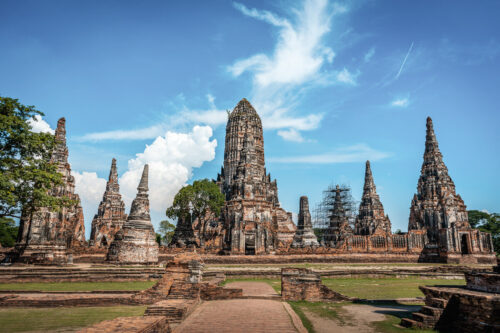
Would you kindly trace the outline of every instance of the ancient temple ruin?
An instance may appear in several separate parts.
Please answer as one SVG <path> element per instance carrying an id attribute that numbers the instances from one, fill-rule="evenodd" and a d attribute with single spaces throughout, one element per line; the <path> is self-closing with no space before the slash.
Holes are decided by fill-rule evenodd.
<path id="1" fill-rule="evenodd" d="M 158 262 L 158 245 L 156 242 L 154 229 L 150 218 L 150 214 L 148 194 L 148 167 L 147 163 L 144 167 L 141 179 L 137 189 L 138 193 L 132 203 L 130 213 L 121 230 L 115 234 L 115 239 L 111 244 L 108 251 L 107 258 L 108 262 L 123 264 L 153 264 Z"/>
<path id="2" fill-rule="evenodd" d="M 75 203 L 68 207 L 63 206 L 57 211 L 44 207 L 38 209 L 29 216 L 22 215 L 16 249 L 19 256 L 17 260 L 23 262 L 50 264 L 48 263 L 65 264 L 68 260 L 68 250 L 84 247 L 85 243 L 85 231 L 83 213 L 79 196 L 75 192 L 75 180 L 71 173 L 71 167 L 68 161 L 68 150 L 66 142 L 65 118 L 59 118 L 55 135 L 55 147 L 50 161 L 56 164 L 58 172 L 62 174 L 62 183 L 49 191 L 52 196 L 60 198 L 64 197 Z"/>
<path id="3" fill-rule="evenodd" d="M 300 198 L 300 207 L 298 216 L 298 220 L 297 229 L 291 246 L 296 248 L 311 247 L 315 247 L 319 245 L 316 235 L 314 233 L 311 220 L 311 215 L 309 209 L 309 204 L 307 195 Z"/>
<path id="4" fill-rule="evenodd" d="M 369 235 L 383 233 L 391 233 L 391 223 L 389 219 L 385 214 L 384 209 L 376 190 L 369 161 L 366 162 L 365 179 L 363 193 L 358 213 L 355 224 L 355 234 L 360 235 Z"/>
<path id="5" fill-rule="evenodd" d="M 242 99 L 229 115 L 226 130 L 224 158 L 224 165 L 216 181 L 226 198 L 223 219 L 225 232 L 224 247 L 232 254 L 251 254 L 268 253 L 279 247 L 289 247 L 292 241 L 296 230 L 290 215 L 280 207 L 276 180 L 271 181 L 271 176 L 267 172 L 265 166 L 263 133 L 261 120 L 255 109 L 246 99 Z"/>
<path id="6" fill-rule="evenodd" d="M 491 234 L 472 229 L 468 221 L 468 216 L 464 202 L 456 192 L 454 183 L 449 175 L 441 154 L 433 127 L 432 119 L 428 116 L 426 126 L 426 137 L 424 159 L 417 187 L 417 192 L 414 196 L 411 204 L 408 230 L 424 230 L 426 234 L 426 256 L 448 261 L 477 260 L 478 256 L 485 254 L 488 258 L 493 252 Z M 467 258 L 462 255 L 469 255 Z"/>
<path id="7" fill-rule="evenodd" d="M 113 157 L 110 171 L 103 198 L 99 205 L 97 214 L 93 217 L 91 228 L 91 234 L 89 242 L 90 246 L 101 248 L 107 248 L 114 239 L 115 234 L 120 230 L 127 219 L 127 215 L 125 212 L 125 205 L 119 192 L 118 174 L 116 164 L 116 160 Z"/>
<path id="8" fill-rule="evenodd" d="M 345 194 L 348 194 L 349 189 L 336 185 L 335 189 L 329 191 L 331 196 L 334 198 L 330 208 L 329 209 L 329 225 L 325 233 L 324 238 L 325 245 L 335 247 L 344 243 L 347 238 L 353 235 L 353 231 L 349 223 L 348 207 L 345 206 Z"/>

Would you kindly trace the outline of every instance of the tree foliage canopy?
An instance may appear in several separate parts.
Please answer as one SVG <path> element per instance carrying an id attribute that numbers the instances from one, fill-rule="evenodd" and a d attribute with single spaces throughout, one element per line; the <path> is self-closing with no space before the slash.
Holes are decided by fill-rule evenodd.
<path id="1" fill-rule="evenodd" d="M 162 238 L 166 244 L 169 244 L 174 234 L 175 229 L 175 225 L 171 223 L 167 220 L 164 220 L 160 222 L 160 226 L 159 231 L 161 235 Z"/>
<path id="2" fill-rule="evenodd" d="M 55 144 L 55 137 L 49 133 L 34 133 L 28 120 L 44 114 L 32 106 L 24 106 L 16 99 L 0 96 L 0 218 L 12 217 L 19 218 L 24 210 L 24 214 L 29 214 L 39 207 L 49 207 L 56 209 L 62 205 L 70 204 L 63 198 L 57 198 L 49 195 L 48 190 L 62 183 L 61 175 L 57 170 L 57 166 L 49 161 Z"/>
<path id="3" fill-rule="evenodd" d="M 194 218 L 204 219 L 208 212 L 216 216 L 220 215 L 224 202 L 224 197 L 219 188 L 215 183 L 207 179 L 194 181 L 192 185 L 188 185 L 182 188 L 175 196 L 172 206 L 167 209 L 166 213 L 167 217 L 180 219 L 189 217 L 190 211 L 190 202 L 192 207 L 193 220 Z"/>
<path id="4" fill-rule="evenodd" d="M 4 247 L 13 247 L 15 244 L 18 232 L 19 227 L 16 226 L 14 220 L 9 218 L 0 218 L 0 245 Z"/>
<path id="5" fill-rule="evenodd" d="M 488 232 L 492 234 L 493 241 L 493 245 L 496 253 L 500 253 L 500 214 L 496 213 L 490 214 L 486 212 L 475 210 L 469 210 L 468 212 L 469 222 L 472 228 L 476 228 L 484 232 Z"/>

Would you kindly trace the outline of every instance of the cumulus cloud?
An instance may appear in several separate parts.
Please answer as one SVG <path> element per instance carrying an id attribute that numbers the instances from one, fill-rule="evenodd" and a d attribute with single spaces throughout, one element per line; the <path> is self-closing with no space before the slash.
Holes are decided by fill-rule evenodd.
<path id="1" fill-rule="evenodd" d="M 387 152 L 379 151 L 370 147 L 365 144 L 358 144 L 340 148 L 333 151 L 320 154 L 298 156 L 278 157 L 268 159 L 273 162 L 284 163 L 302 163 L 327 164 L 344 163 L 363 162 L 367 160 L 374 161 L 380 160 L 389 157 L 391 154 Z"/>
<path id="2" fill-rule="evenodd" d="M 408 107 L 410 103 L 409 98 L 405 97 L 407 98 L 397 98 L 390 103 L 391 106 L 394 107 L 404 108 Z"/>
<path id="3" fill-rule="evenodd" d="M 278 131 L 278 135 L 282 137 L 284 139 L 288 141 L 297 142 L 304 142 L 304 139 L 300 133 L 296 130 L 292 128 L 293 129 L 286 130 L 282 130 Z"/>
<path id="4" fill-rule="evenodd" d="M 42 132 L 54 134 L 55 132 L 46 121 L 42 119 L 43 118 L 39 115 L 35 115 L 35 119 L 31 118 L 27 120 L 28 124 L 32 127 L 32 132 L 38 133 L 42 133 Z"/>
<path id="5" fill-rule="evenodd" d="M 84 172 L 80 173 L 76 171 L 71 171 L 75 179 L 75 191 L 80 197 L 85 219 L 86 229 L 90 230 L 91 221 L 96 213 L 106 187 L 106 180 L 98 177 L 97 173 L 93 172 Z"/>
<path id="6" fill-rule="evenodd" d="M 121 193 L 128 212 L 132 201 L 135 197 L 144 165 L 149 163 L 149 196 L 152 215 L 163 216 L 166 209 L 173 201 L 175 195 L 187 182 L 192 176 L 193 169 L 201 167 L 203 163 L 215 159 L 216 139 L 210 140 L 213 130 L 208 126 L 194 126 L 191 132 L 185 133 L 168 131 L 163 135 L 158 137 L 140 153 L 128 161 L 128 168 L 119 179 Z M 86 228 L 90 229 L 90 223 L 96 211 L 105 189 L 106 179 L 98 177 L 95 172 L 73 172 L 76 185 L 75 191 L 80 195 L 86 223 Z"/>
<path id="7" fill-rule="evenodd" d="M 296 139 L 298 131 L 311 130 L 318 127 L 323 115 L 319 114 L 312 114 L 304 116 L 299 116 L 293 111 L 299 102 L 299 96 L 305 87 L 315 85 L 321 85 L 339 83 L 353 85 L 356 78 L 345 69 L 336 76 L 323 70 L 324 66 L 333 62 L 335 54 L 333 50 L 325 44 L 324 39 L 330 29 L 332 16 L 347 12 L 347 7 L 337 4 L 330 4 L 325 0 L 305 0 L 301 8 L 293 8 L 293 17 L 286 18 L 265 10 L 251 9 L 239 3 L 234 4 L 235 8 L 243 14 L 270 24 L 277 28 L 277 40 L 273 50 L 270 54 L 260 53 L 236 61 L 228 67 L 228 71 L 236 78 L 246 73 L 251 75 L 253 84 L 251 100 L 263 118 L 264 125 L 268 128 L 278 128 L 283 129 L 280 135 L 284 138 L 289 137 L 292 129 L 296 132 L 294 136 Z"/>

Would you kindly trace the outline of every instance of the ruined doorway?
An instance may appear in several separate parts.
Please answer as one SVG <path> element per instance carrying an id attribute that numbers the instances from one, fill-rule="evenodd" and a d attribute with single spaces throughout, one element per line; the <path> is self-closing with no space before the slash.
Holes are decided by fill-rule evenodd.
<path id="1" fill-rule="evenodd" d="M 468 239 L 468 235 L 466 234 L 462 234 L 461 239 L 461 253 L 464 254 L 470 254 L 471 251 L 470 251 Z"/>
<path id="2" fill-rule="evenodd" d="M 255 234 L 253 233 L 249 233 L 245 234 L 245 255 L 255 255 Z"/>
<path id="3" fill-rule="evenodd" d="M 102 237 L 101 244 L 102 247 L 107 247 L 108 245 L 108 241 L 107 243 L 106 237 Z"/>

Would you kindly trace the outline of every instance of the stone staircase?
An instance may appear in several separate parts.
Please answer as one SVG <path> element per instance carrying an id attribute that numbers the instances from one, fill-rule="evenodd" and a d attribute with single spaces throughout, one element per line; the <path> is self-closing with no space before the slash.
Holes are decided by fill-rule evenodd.
<path id="1" fill-rule="evenodd" d="M 148 307 L 145 312 L 144 316 L 161 316 L 166 317 L 169 323 L 179 323 L 183 320 L 189 315 L 199 302 L 198 300 L 172 299 L 158 302 Z"/>
<path id="2" fill-rule="evenodd" d="M 411 328 L 429 328 L 433 329 L 436 325 L 440 318 L 449 300 L 438 298 L 426 298 L 426 305 L 422 307 L 419 311 L 412 314 L 412 318 L 402 318 L 400 325 L 404 327 Z"/>

